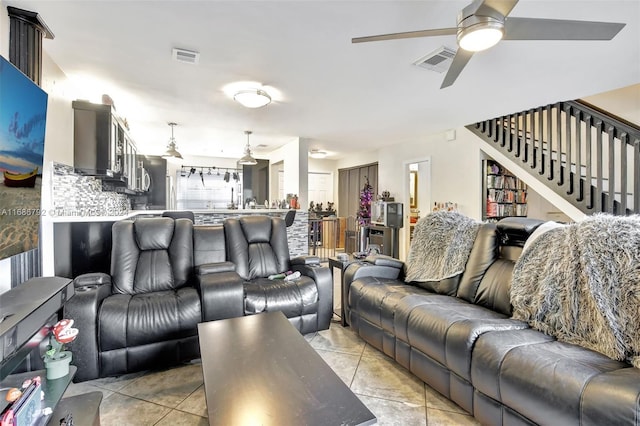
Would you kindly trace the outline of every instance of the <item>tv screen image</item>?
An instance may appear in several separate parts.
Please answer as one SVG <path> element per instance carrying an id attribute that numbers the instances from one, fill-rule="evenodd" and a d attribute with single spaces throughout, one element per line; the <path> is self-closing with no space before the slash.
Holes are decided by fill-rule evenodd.
<path id="1" fill-rule="evenodd" d="M 48 95 L 38 86 L 7 60 L 0 55 L 0 167 L 3 177 L 0 187 L 0 260 L 38 247 L 38 231 L 41 212 L 41 185 Z"/>

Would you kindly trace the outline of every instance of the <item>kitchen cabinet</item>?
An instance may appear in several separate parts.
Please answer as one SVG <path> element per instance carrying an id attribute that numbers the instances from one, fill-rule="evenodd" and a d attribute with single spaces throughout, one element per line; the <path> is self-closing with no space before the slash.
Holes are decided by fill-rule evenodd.
<path id="1" fill-rule="evenodd" d="M 139 178 L 139 171 L 137 147 L 129 135 L 126 123 L 116 113 L 115 109 L 112 105 L 98 104 L 77 100 L 72 103 L 74 114 L 74 167 L 78 173 L 94 176 L 103 180 L 105 189 L 132 194 L 143 190 L 143 186 Z"/>

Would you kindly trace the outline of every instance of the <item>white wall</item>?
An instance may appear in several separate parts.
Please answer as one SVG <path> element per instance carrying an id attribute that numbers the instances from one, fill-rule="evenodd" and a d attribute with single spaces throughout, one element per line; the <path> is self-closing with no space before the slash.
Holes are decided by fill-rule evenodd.
<path id="1" fill-rule="evenodd" d="M 282 170 L 284 170 L 284 185 L 283 192 L 285 195 L 289 193 L 298 195 L 298 201 L 303 208 L 308 205 L 308 180 L 309 162 L 308 155 L 310 140 L 305 138 L 298 138 L 269 153 L 268 158 L 273 165 L 282 163 Z M 271 188 L 279 181 L 271 179 L 270 184 L 270 194 L 274 194 Z M 272 177 L 278 173 L 272 168 Z"/>
<path id="2" fill-rule="evenodd" d="M 457 130 L 457 139 L 448 142 L 444 133 L 429 136 L 411 143 L 405 143 L 383 148 L 377 152 L 378 170 L 378 184 L 380 191 L 387 190 L 394 196 L 396 200 L 403 203 L 407 212 L 408 200 L 408 179 L 407 164 L 429 158 L 431 162 L 431 199 L 457 203 L 460 213 L 481 221 L 482 213 L 481 207 L 483 203 L 481 179 L 481 153 L 475 136 L 469 132 Z M 401 232 L 399 244 L 401 258 L 406 258 L 406 232 Z M 409 222 L 405 216 L 405 222 Z"/>

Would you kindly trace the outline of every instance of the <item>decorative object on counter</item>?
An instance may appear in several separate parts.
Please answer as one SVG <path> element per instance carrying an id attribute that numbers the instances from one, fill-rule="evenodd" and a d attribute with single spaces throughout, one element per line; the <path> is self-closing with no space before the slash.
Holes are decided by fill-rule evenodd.
<path id="1" fill-rule="evenodd" d="M 182 155 L 177 149 L 176 142 L 174 136 L 174 127 L 178 124 L 174 122 L 169 122 L 168 124 L 171 128 L 171 136 L 165 152 L 162 156 L 164 158 L 172 158 L 183 159 Z"/>
<path id="2" fill-rule="evenodd" d="M 456 212 L 458 211 L 458 207 L 457 203 L 449 202 L 435 202 L 434 205 L 432 212 L 441 211 L 445 211 Z"/>
<path id="3" fill-rule="evenodd" d="M 360 201 L 359 210 L 357 214 L 358 223 L 361 225 L 365 225 L 369 223 L 371 215 L 371 203 L 373 195 L 373 188 L 369 182 L 369 178 L 365 175 L 365 183 L 360 193 Z"/>
<path id="4" fill-rule="evenodd" d="M 251 151 L 249 140 L 249 138 L 252 133 L 252 131 L 246 130 L 244 132 L 247 136 L 247 143 L 245 148 L 243 157 L 242 157 L 238 160 L 238 164 L 241 165 L 256 165 L 257 163 L 256 159 L 252 156 Z"/>
<path id="5" fill-rule="evenodd" d="M 294 194 L 288 193 L 285 201 L 286 205 L 281 208 L 283 208 L 300 209 L 300 205 L 298 201 L 298 197 L 297 194 Z"/>
<path id="6" fill-rule="evenodd" d="M 46 376 L 48 380 L 52 380 L 66 376 L 69 372 L 69 365 L 72 359 L 72 353 L 65 350 L 65 345 L 75 340 L 78 334 L 78 329 L 72 327 L 74 323 L 74 319 L 62 319 L 50 329 L 50 338 L 47 351 L 45 352 L 44 361 L 46 372 Z"/>
<path id="7" fill-rule="evenodd" d="M 386 191 L 383 191 L 381 195 L 378 196 L 378 199 L 382 201 L 395 201 L 395 197 L 391 197 L 390 192 L 385 190 Z"/>

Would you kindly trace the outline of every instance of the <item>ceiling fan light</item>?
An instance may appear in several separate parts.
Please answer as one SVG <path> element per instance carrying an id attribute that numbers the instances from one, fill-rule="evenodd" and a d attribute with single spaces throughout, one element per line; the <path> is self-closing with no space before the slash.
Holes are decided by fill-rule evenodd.
<path id="1" fill-rule="evenodd" d="M 485 50 L 495 45 L 502 39 L 504 34 L 503 29 L 503 24 L 488 22 L 461 29 L 458 33 L 458 43 L 460 47 L 465 50 L 475 52 Z"/>
<path id="2" fill-rule="evenodd" d="M 272 100 L 268 93 L 263 90 L 259 89 L 248 89 L 239 91 L 234 95 L 234 99 L 242 105 L 248 108 L 259 108 L 268 105 Z"/>

